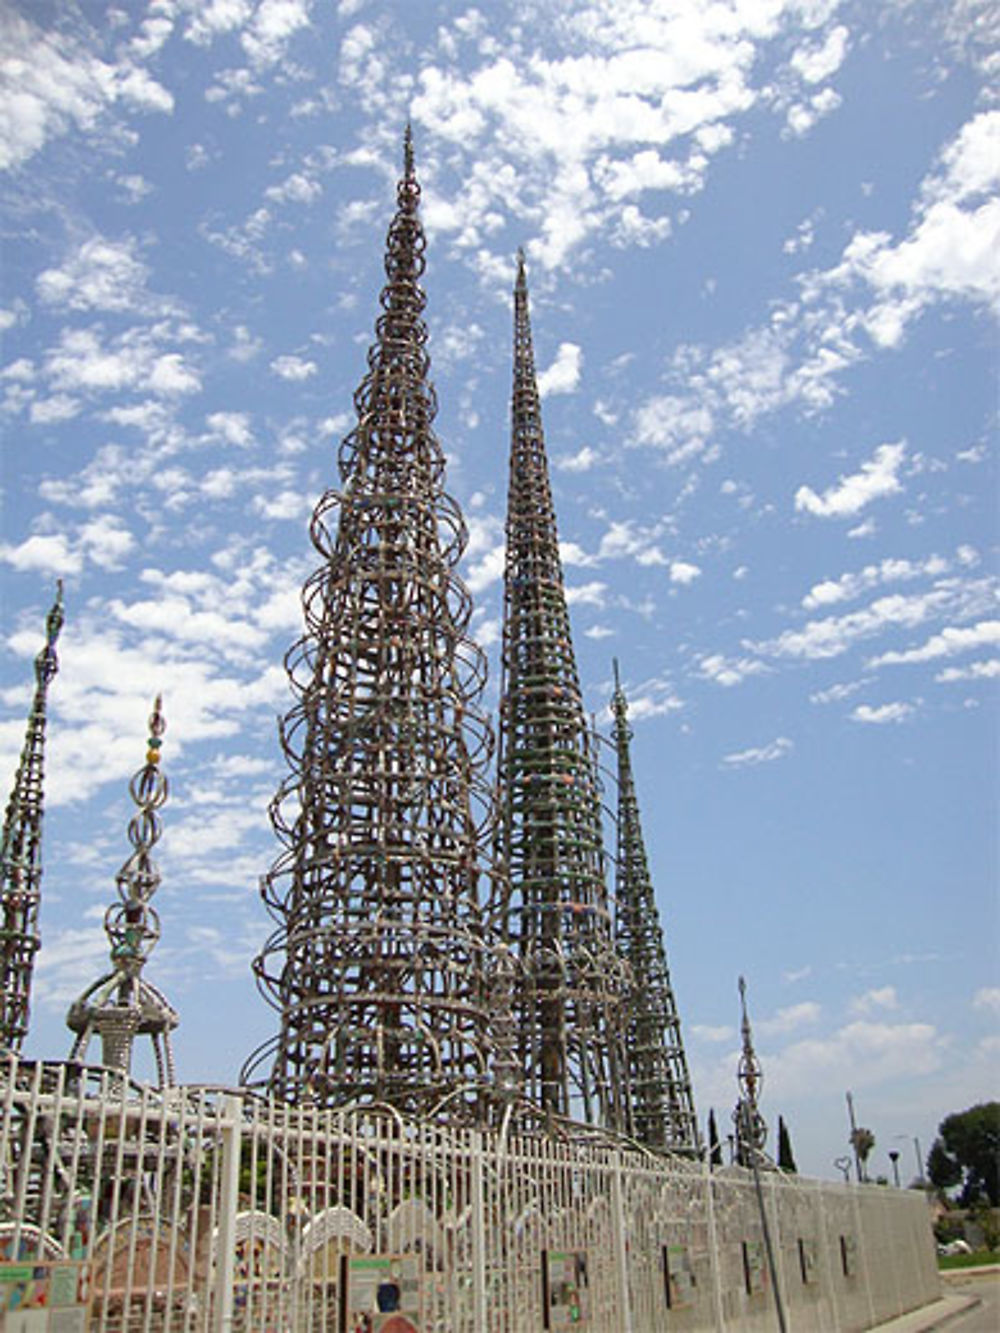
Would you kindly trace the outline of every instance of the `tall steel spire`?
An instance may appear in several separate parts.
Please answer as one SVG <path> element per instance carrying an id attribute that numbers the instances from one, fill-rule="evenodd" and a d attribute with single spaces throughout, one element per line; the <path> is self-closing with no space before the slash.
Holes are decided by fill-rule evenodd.
<path id="1" fill-rule="evenodd" d="M 280 1034 L 251 1056 L 241 1075 L 291 1102 L 333 1106 L 372 1099 L 425 1115 L 445 1101 L 449 1117 L 474 1118 L 483 1113 L 495 1043 L 490 1024 L 491 950 L 479 897 L 491 897 L 488 834 L 492 732 L 479 707 L 486 662 L 467 632 L 472 602 L 454 570 L 467 539 L 459 509 L 444 491 L 444 455 L 431 427 L 437 404 L 428 377 L 422 276 L 425 244 L 409 130 L 396 212 L 388 233 L 384 285 L 368 371 L 354 397 L 359 421 L 340 449 L 341 491 L 327 491 L 314 511 L 310 534 L 323 562 L 304 587 L 305 634 L 285 658 L 297 702 L 284 719 L 280 735 L 290 770 L 272 805 L 272 823 L 284 849 L 262 883 L 262 896 L 277 926 L 254 965 L 260 988 L 280 1016 Z"/>
<path id="2" fill-rule="evenodd" d="M 161 993 L 142 976 L 143 967 L 160 936 L 160 918 L 150 902 L 162 879 L 150 853 L 161 835 L 159 812 L 168 797 L 168 782 L 160 768 L 162 739 L 166 726 L 158 695 L 151 714 L 145 762 L 132 779 L 128 790 L 137 808 L 127 827 L 132 851 L 116 876 L 118 898 L 105 913 L 105 928 L 111 947 L 112 971 L 102 976 L 70 1007 L 66 1022 L 76 1036 L 70 1058 L 83 1061 L 91 1038 L 98 1034 L 102 1043 L 102 1064 L 127 1076 L 130 1072 L 135 1036 L 150 1037 L 160 1088 L 175 1083 L 170 1034 L 178 1022 L 178 1015 Z"/>
<path id="3" fill-rule="evenodd" d="M 682 1041 L 680 1021 L 670 978 L 663 935 L 643 839 L 630 753 L 632 733 L 627 720 L 628 705 L 614 661 L 615 688 L 612 703 L 618 783 L 616 894 L 616 927 L 618 947 L 630 965 L 632 974 L 626 1046 L 632 1134 L 641 1142 L 653 1148 L 696 1154 L 700 1147 L 690 1077 Z"/>
<path id="4" fill-rule="evenodd" d="M 748 1167 L 754 1165 L 762 1155 L 767 1135 L 766 1123 L 759 1109 L 759 1097 L 763 1082 L 763 1072 L 754 1048 L 746 1000 L 746 983 L 741 975 L 738 983 L 741 1002 L 741 1028 L 742 1046 L 738 1070 L 739 1098 L 733 1113 L 733 1119 L 736 1130 L 735 1143 L 735 1154 L 738 1164 Z"/>
<path id="5" fill-rule="evenodd" d="M 590 733 L 583 709 L 563 581 L 534 363 L 524 259 L 519 255 L 514 301 L 514 367 L 506 551 L 498 771 L 500 798 L 499 847 L 511 879 L 505 916 L 508 938 L 521 964 L 517 1010 L 519 1050 L 527 1094 L 550 1112 L 624 1129 L 621 1034 L 626 972 L 613 943 L 605 873 L 600 800 Z"/>
<path id="6" fill-rule="evenodd" d="M 34 960 L 40 943 L 38 924 L 42 870 L 41 847 L 47 690 L 59 667 L 55 647 L 63 622 L 62 583 L 58 580 L 56 597 L 46 620 L 46 642 L 34 661 L 36 686 L 26 728 L 25 740 L 5 813 L 0 844 L 0 1046 L 18 1052 L 27 1033 Z"/>

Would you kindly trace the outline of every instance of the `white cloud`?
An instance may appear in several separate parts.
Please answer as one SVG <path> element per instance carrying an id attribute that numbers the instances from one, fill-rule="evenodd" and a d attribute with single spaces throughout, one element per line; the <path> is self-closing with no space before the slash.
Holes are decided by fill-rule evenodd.
<path id="1" fill-rule="evenodd" d="M 894 444 L 883 444 L 877 448 L 872 459 L 862 464 L 859 472 L 840 479 L 837 485 L 829 488 L 820 497 L 808 486 L 800 487 L 795 496 L 795 511 L 804 511 L 823 518 L 837 518 L 852 517 L 874 500 L 903 490 L 897 476 L 905 455 L 905 444 L 901 442 Z"/>
<path id="2" fill-rule="evenodd" d="M 700 675 L 724 687 L 732 687 L 740 683 L 749 676 L 764 674 L 769 670 L 766 664 L 757 659 L 745 658 L 727 658 L 720 654 L 713 654 L 699 658 L 698 669 Z"/>
<path id="3" fill-rule="evenodd" d="M 973 626 L 966 628 L 948 626 L 925 642 L 922 646 L 904 651 L 890 651 L 872 659 L 868 665 L 874 667 L 895 664 L 907 664 L 924 662 L 1000 644 L 1000 620 L 981 621 Z"/>
<path id="4" fill-rule="evenodd" d="M 686 1029 L 695 1039 L 709 1043 L 717 1044 L 733 1040 L 736 1034 L 734 1028 L 724 1025 L 715 1026 L 700 1024 L 692 1024 Z"/>
<path id="5" fill-rule="evenodd" d="M 795 51 L 790 62 L 793 69 L 808 83 L 820 83 L 838 70 L 847 52 L 849 41 L 849 31 L 844 25 L 837 25 L 828 33 L 824 42 L 819 45 L 804 45 Z"/>
<path id="6" fill-rule="evenodd" d="M 781 1009 L 771 1018 L 756 1021 L 755 1026 L 761 1035 L 770 1036 L 784 1035 L 806 1025 L 817 1022 L 821 1015 L 821 1008 L 818 1003 L 811 1001 L 805 1001 Z"/>
<path id="7" fill-rule="evenodd" d="M 80 413 L 82 405 L 78 399 L 65 394 L 56 394 L 49 398 L 33 400 L 29 409 L 29 420 L 35 425 L 49 425 L 72 419 Z"/>
<path id="8" fill-rule="evenodd" d="M 306 518 L 312 510 L 313 502 L 299 491 L 284 490 L 272 495 L 255 497 L 252 503 L 253 509 L 263 517 L 272 520 L 293 520 Z"/>
<path id="9" fill-rule="evenodd" d="M 673 560 L 670 565 L 669 575 L 671 582 L 687 585 L 691 583 L 700 576 L 702 572 L 700 568 L 693 564 L 679 560 Z"/>
<path id="10" fill-rule="evenodd" d="M 815 610 L 855 598 L 862 593 L 880 585 L 897 581 L 910 581 L 920 577 L 936 578 L 948 572 L 950 566 L 948 561 L 936 555 L 932 555 L 921 561 L 886 558 L 876 565 L 868 565 L 858 572 L 845 574 L 836 580 L 825 580 L 813 586 L 802 600 L 802 606 L 807 610 Z"/>
<path id="11" fill-rule="evenodd" d="M 254 443 L 250 423 L 249 413 L 232 411 L 226 412 L 220 411 L 207 415 L 206 423 L 212 436 L 226 444 L 241 448 L 248 448 Z"/>
<path id="12" fill-rule="evenodd" d="M 181 396 L 198 391 L 202 385 L 198 372 L 181 352 L 163 352 L 155 341 L 161 334 L 156 330 L 133 329 L 104 345 L 95 329 L 67 329 L 62 332 L 58 345 L 47 352 L 45 371 L 56 390 L 67 393 L 104 393 L 140 389 L 165 397 Z"/>
<path id="13" fill-rule="evenodd" d="M 765 746 L 752 748 L 724 756 L 722 761 L 724 765 L 735 768 L 752 766 L 776 761 L 786 757 L 794 751 L 794 744 L 789 738 L 780 737 Z"/>
<path id="14" fill-rule="evenodd" d="M 983 680 L 1000 678 L 1000 658 L 996 658 L 972 663 L 962 668 L 953 667 L 944 669 L 935 676 L 935 681 L 939 683 L 949 683 L 972 680 Z"/>
<path id="15" fill-rule="evenodd" d="M 589 446 L 583 446 L 575 455 L 558 455 L 553 458 L 552 465 L 555 469 L 571 472 L 585 472 L 594 467 L 599 461 L 599 454 Z"/>
<path id="16" fill-rule="evenodd" d="M 318 182 L 301 172 L 295 172 L 279 185 L 270 187 L 265 192 L 265 197 L 275 202 L 282 203 L 294 202 L 308 204 L 314 202 L 322 195 L 322 188 Z"/>
<path id="17" fill-rule="evenodd" d="M 895 1010 L 899 1008 L 899 1003 L 896 988 L 890 984 L 880 988 L 872 989 L 861 995 L 853 998 L 850 1006 L 853 1012 L 863 1014 L 879 1010 Z"/>
<path id="18" fill-rule="evenodd" d="M 597 581 L 593 581 L 586 584 L 566 588 L 565 594 L 568 605 L 589 605 L 601 608 L 605 606 L 607 594 L 607 584 Z"/>
<path id="19" fill-rule="evenodd" d="M 63 28 L 45 31 L 6 5 L 0 13 L 0 48 L 5 54 L 0 70 L 0 170 L 19 166 L 42 148 L 49 139 L 64 133 L 73 125 L 84 131 L 92 130 L 105 112 L 121 99 L 142 111 L 171 112 L 174 98 L 141 67 L 124 57 L 116 66 L 103 61 Z"/>
<path id="20" fill-rule="evenodd" d="M 573 392 L 579 387 L 582 363 L 582 350 L 577 344 L 565 342 L 560 344 L 554 362 L 537 376 L 538 390 L 540 397 Z"/>
<path id="21" fill-rule="evenodd" d="M 874 706 L 866 704 L 857 705 L 850 715 L 852 720 L 867 724 L 881 725 L 905 722 L 915 711 L 914 706 L 903 702 L 892 702 L 878 706 Z"/>
<path id="22" fill-rule="evenodd" d="M 1000 1017 L 1000 987 L 983 987 L 978 990 L 973 997 L 972 1004 L 973 1008 L 987 1010 Z"/>
<path id="23" fill-rule="evenodd" d="M 855 1089 L 888 1084 L 900 1077 L 910 1079 L 935 1072 L 941 1067 L 943 1042 L 935 1027 L 925 1023 L 896 1024 L 859 1019 L 825 1037 L 794 1042 L 782 1050 L 780 1058 L 767 1067 L 774 1069 L 769 1082 L 772 1096 L 789 1097 L 793 1095 L 813 1093 L 817 1087 L 851 1087 Z"/>
<path id="24" fill-rule="evenodd" d="M 675 395 L 655 395 L 640 406 L 635 413 L 633 430 L 636 443 L 665 449 L 668 463 L 676 464 L 688 461 L 705 449 L 714 425 L 712 413 L 708 406 L 691 402 Z"/>
<path id="25" fill-rule="evenodd" d="M 273 373 L 288 381 L 301 382 L 315 374 L 318 368 L 315 362 L 300 357 L 296 355 L 283 355 L 273 359 L 269 366 Z"/>
<path id="26" fill-rule="evenodd" d="M 117 242 L 96 235 L 79 245 L 60 268 L 45 269 L 39 276 L 36 284 L 39 297 L 44 304 L 77 311 L 98 310 L 118 313 L 136 309 L 146 304 L 145 287 L 149 268 L 136 257 L 136 241 L 130 237 Z"/>
<path id="27" fill-rule="evenodd" d="M 841 655 L 858 641 L 884 632 L 893 627 L 914 628 L 930 619 L 946 616 L 970 618 L 993 606 L 995 594 L 989 581 L 967 582 L 944 579 L 926 592 L 910 595 L 892 594 L 878 598 L 867 607 L 841 616 L 809 621 L 803 628 L 787 630 L 773 640 L 747 644 L 753 650 L 766 656 L 806 659 L 821 659 Z"/>
<path id="28" fill-rule="evenodd" d="M 309 24 L 310 0 L 260 0 L 251 20 L 241 36 L 241 43 L 252 63 L 259 68 L 271 65 L 283 58 L 294 35 Z"/>
<path id="29" fill-rule="evenodd" d="M 838 266 L 814 278 L 817 288 L 830 285 L 844 289 L 860 283 L 870 289 L 876 299 L 860 318 L 874 342 L 879 347 L 898 347 L 910 322 L 929 304 L 941 299 L 960 298 L 997 307 L 1000 302 L 1000 201 L 995 192 L 1000 179 L 1000 111 L 992 110 L 977 113 L 945 148 L 935 170 L 924 180 L 910 233 L 896 244 L 887 232 L 857 232 L 845 249 Z"/>
<path id="30" fill-rule="evenodd" d="M 506 556 L 506 550 L 503 542 L 499 542 L 472 563 L 465 578 L 467 586 L 472 594 L 477 594 L 503 576 Z"/>
<path id="31" fill-rule="evenodd" d="M 90 561 L 106 571 L 121 568 L 124 558 L 135 548 L 135 538 L 118 517 L 113 515 L 100 515 L 82 525 L 79 534 L 80 547 Z"/>
<path id="32" fill-rule="evenodd" d="M 16 547 L 6 543 L 0 544 L 0 559 L 21 572 L 30 571 L 49 574 L 57 577 L 78 574 L 82 568 L 82 560 L 78 551 L 72 549 L 64 533 L 50 534 L 35 534 Z"/>

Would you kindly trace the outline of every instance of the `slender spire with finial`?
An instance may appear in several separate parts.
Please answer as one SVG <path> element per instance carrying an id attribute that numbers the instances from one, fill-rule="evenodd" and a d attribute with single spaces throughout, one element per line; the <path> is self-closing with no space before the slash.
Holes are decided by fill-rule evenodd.
<path id="1" fill-rule="evenodd" d="M 512 417 L 504 586 L 504 612 L 498 764 L 499 814 L 498 848 L 511 878 L 505 913 L 507 937 L 519 960 L 518 1039 L 526 1093 L 548 1112 L 618 1129 L 625 1128 L 622 1033 L 627 968 L 614 946 L 605 874 L 600 797 L 590 729 L 583 708 L 566 599 L 536 379 L 523 252 L 518 254 L 515 288 Z"/>
<path id="2" fill-rule="evenodd" d="M 763 1081 L 763 1072 L 754 1048 L 746 1000 L 746 983 L 741 975 L 738 983 L 741 1001 L 742 1018 L 741 1023 L 742 1047 L 738 1070 L 740 1096 L 733 1114 L 736 1131 L 736 1160 L 741 1165 L 750 1166 L 762 1156 L 768 1129 L 759 1109 L 759 1099 Z"/>
<path id="3" fill-rule="evenodd" d="M 36 685 L 19 763 L 5 813 L 0 844 L 0 1047 L 19 1052 L 28 1029 L 34 960 L 40 944 L 38 925 L 42 871 L 41 846 L 42 841 L 44 758 L 48 689 L 59 668 L 55 646 L 63 623 L 62 581 L 58 580 L 55 600 L 46 618 L 46 642 L 34 661 Z"/>
<path id="4" fill-rule="evenodd" d="M 297 701 L 283 721 L 280 734 L 289 770 L 272 806 L 272 821 L 282 849 L 260 889 L 276 927 L 254 964 L 261 992 L 280 1014 L 280 1033 L 251 1056 L 240 1075 L 292 1103 L 339 1107 L 355 1101 L 384 1101 L 403 1111 L 470 1121 L 486 1117 L 498 1051 L 488 991 L 503 978 L 479 894 L 495 875 L 488 844 L 492 734 L 480 704 L 485 678 L 485 658 L 468 633 L 472 602 L 456 571 L 467 537 L 458 507 L 444 490 L 444 454 L 431 426 L 436 409 L 426 350 L 424 247 L 411 135 L 407 129 L 396 213 L 389 227 L 379 314 L 366 374 L 354 397 L 358 422 L 340 447 L 341 488 L 324 493 L 314 512 L 310 534 L 322 561 L 303 589 L 305 633 L 285 659 Z"/>
<path id="5" fill-rule="evenodd" d="M 627 720 L 628 707 L 615 658 L 612 705 L 618 782 L 616 885 L 616 932 L 619 949 L 630 965 L 632 974 L 626 1045 L 632 1134 L 648 1147 L 695 1154 L 699 1151 L 699 1138 L 690 1077 L 682 1041 L 680 1021 L 669 972 L 663 935 L 641 827 L 630 749 L 632 733 Z"/>
<path id="6" fill-rule="evenodd" d="M 70 1008 L 66 1023 L 76 1035 L 70 1059 L 83 1061 L 90 1040 L 96 1033 L 102 1040 L 102 1064 L 123 1075 L 130 1075 L 135 1036 L 144 1035 L 150 1037 L 160 1087 L 171 1086 L 175 1080 L 170 1034 L 178 1022 L 177 1012 L 141 973 L 160 935 L 160 920 L 150 901 L 162 879 L 150 853 L 162 833 L 158 813 L 168 797 L 168 781 L 160 769 L 162 740 L 166 725 L 161 709 L 162 699 L 157 695 L 150 718 L 145 764 L 132 779 L 129 790 L 138 811 L 129 822 L 128 835 L 133 851 L 117 874 L 118 899 L 105 913 L 105 929 L 111 945 L 112 970 L 93 984 Z"/>

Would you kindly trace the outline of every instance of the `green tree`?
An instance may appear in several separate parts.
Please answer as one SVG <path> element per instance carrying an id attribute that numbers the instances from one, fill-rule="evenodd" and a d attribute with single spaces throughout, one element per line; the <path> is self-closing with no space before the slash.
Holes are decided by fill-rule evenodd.
<path id="1" fill-rule="evenodd" d="M 783 1117 L 779 1116 L 778 1127 L 778 1165 L 780 1169 L 790 1173 L 798 1173 L 793 1153 L 789 1134 Z"/>
<path id="2" fill-rule="evenodd" d="M 966 1206 L 985 1198 L 994 1207 L 1000 1205 L 1000 1101 L 976 1104 L 964 1111 L 949 1115 L 939 1124 L 939 1136 L 934 1142 L 928 1160 L 928 1170 L 932 1183 L 942 1189 L 961 1184 L 960 1201 Z"/>
<path id="3" fill-rule="evenodd" d="M 709 1163 L 712 1168 L 723 1165 L 721 1148 L 714 1111 L 711 1107 L 709 1112 L 708 1127 Z"/>
<path id="4" fill-rule="evenodd" d="M 961 1183 L 963 1176 L 962 1166 L 946 1151 L 941 1139 L 935 1139 L 927 1159 L 927 1177 L 936 1190 L 943 1193 Z"/>
<path id="5" fill-rule="evenodd" d="M 867 1173 L 866 1164 L 871 1152 L 875 1145 L 875 1136 L 871 1130 L 863 1127 L 858 1127 L 852 1131 L 850 1138 L 851 1143 L 856 1153 L 860 1168 L 860 1175 L 862 1180 L 867 1180 Z"/>

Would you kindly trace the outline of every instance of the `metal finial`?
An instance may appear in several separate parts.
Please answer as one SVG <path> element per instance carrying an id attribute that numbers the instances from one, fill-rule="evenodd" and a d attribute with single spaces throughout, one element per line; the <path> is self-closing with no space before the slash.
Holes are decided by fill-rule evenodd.
<path id="1" fill-rule="evenodd" d="M 404 134 L 404 177 L 407 181 L 415 179 L 415 170 L 414 155 L 412 131 L 410 122 L 408 120 Z"/>
<path id="2" fill-rule="evenodd" d="M 160 921 L 151 901 L 160 883 L 160 874 L 150 855 L 162 832 L 158 812 L 168 797 L 168 783 L 160 768 L 162 737 L 167 727 L 162 711 L 162 695 L 156 695 L 148 722 L 149 731 L 144 766 L 133 776 L 128 789 L 137 809 L 128 824 L 128 839 L 133 849 L 116 876 L 118 898 L 105 913 L 105 931 L 109 940 L 112 971 L 101 977 L 71 1006 L 66 1024 L 77 1034 L 70 1058 L 82 1060 L 92 1035 L 99 1034 L 102 1042 L 102 1062 L 126 1076 L 131 1068 L 133 1040 L 140 1033 L 150 1036 L 161 1087 L 175 1082 L 169 1034 L 177 1025 L 178 1015 L 162 994 L 141 975 L 160 934 Z"/>

